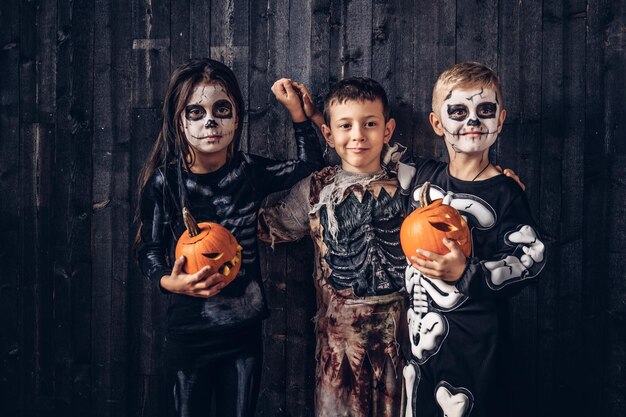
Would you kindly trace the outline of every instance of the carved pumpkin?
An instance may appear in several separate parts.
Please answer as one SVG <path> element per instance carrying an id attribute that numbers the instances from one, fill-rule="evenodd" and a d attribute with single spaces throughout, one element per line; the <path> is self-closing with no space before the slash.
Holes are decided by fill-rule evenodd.
<path id="1" fill-rule="evenodd" d="M 442 199 L 431 201 L 429 195 L 430 183 L 426 182 L 422 187 L 419 198 L 420 207 L 413 211 L 403 222 L 400 232 L 400 238 L 402 249 L 409 260 L 413 255 L 423 259 L 428 259 L 416 253 L 416 249 L 424 249 L 442 255 L 448 254 L 449 250 L 443 243 L 443 239 L 447 238 L 456 241 L 465 255 L 469 256 L 471 252 L 471 238 L 469 229 L 465 220 L 455 208 L 442 204 Z"/>
<path id="2" fill-rule="evenodd" d="M 190 274 L 195 273 L 205 266 L 211 266 L 213 272 L 218 272 L 225 276 L 225 285 L 229 284 L 236 276 L 240 268 L 242 247 L 238 243 L 233 235 L 225 228 L 217 223 L 207 222 L 197 224 L 187 209 L 183 208 L 183 215 L 184 222 L 187 229 L 178 240 L 175 253 L 177 258 L 184 255 L 186 259 L 183 269 L 185 273 Z"/>

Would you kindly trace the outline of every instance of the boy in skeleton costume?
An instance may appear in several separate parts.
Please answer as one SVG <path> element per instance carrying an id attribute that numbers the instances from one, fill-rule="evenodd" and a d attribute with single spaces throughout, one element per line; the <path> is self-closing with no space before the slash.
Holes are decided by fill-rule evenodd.
<path id="1" fill-rule="evenodd" d="M 395 121 L 390 118 L 386 94 L 379 84 L 368 78 L 348 78 L 335 85 L 326 97 L 324 110 L 325 124 L 320 127 L 329 145 L 334 148 L 341 159 L 341 166 L 328 167 L 297 184 L 286 198 L 275 206 L 261 211 L 259 219 L 260 238 L 272 243 L 297 240 L 308 234 L 312 236 L 315 247 L 315 280 L 318 303 L 316 319 L 317 359 L 315 401 L 316 417 L 360 416 L 395 417 L 401 413 L 402 378 L 401 373 L 403 364 L 399 344 L 407 327 L 402 322 L 405 310 L 404 273 L 406 262 L 399 244 L 398 236 L 407 197 L 401 195 L 395 175 L 381 165 L 381 154 L 393 133 Z"/>
<path id="2" fill-rule="evenodd" d="M 417 251 L 430 260 L 413 257 L 406 273 L 406 288 L 412 300 L 408 315 L 412 359 L 404 370 L 407 397 L 405 417 L 421 416 L 436 417 L 496 416 L 498 400 L 495 363 L 499 329 L 497 300 L 514 294 L 539 274 L 545 263 L 544 246 L 537 233 L 524 192 L 513 180 L 500 173 L 488 160 L 489 147 L 495 142 L 506 116 L 498 77 L 492 70 L 480 64 L 471 62 L 456 65 L 442 73 L 434 87 L 430 122 L 436 134 L 443 137 L 449 154 L 450 163 L 423 161 L 416 167 L 413 182 L 412 205 L 416 207 L 419 191 L 426 181 L 431 182 L 430 199 L 442 198 L 467 218 L 472 237 L 472 254 L 467 259 L 455 241 L 443 241 L 451 252 L 443 256 L 422 250 Z"/>

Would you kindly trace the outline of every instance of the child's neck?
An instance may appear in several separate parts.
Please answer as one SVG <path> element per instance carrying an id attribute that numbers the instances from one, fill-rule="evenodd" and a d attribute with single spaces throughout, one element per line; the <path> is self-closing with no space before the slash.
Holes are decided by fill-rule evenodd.
<path id="1" fill-rule="evenodd" d="M 193 163 L 190 167 L 190 171 L 195 174 L 205 174 L 217 171 L 226 164 L 226 153 L 222 154 L 216 154 L 202 155 L 196 156 Z"/>
<path id="2" fill-rule="evenodd" d="M 463 181 L 481 181 L 490 178 L 499 174 L 495 167 L 489 163 L 487 152 L 482 154 L 454 153 L 450 155 L 449 171 L 451 176 Z"/>

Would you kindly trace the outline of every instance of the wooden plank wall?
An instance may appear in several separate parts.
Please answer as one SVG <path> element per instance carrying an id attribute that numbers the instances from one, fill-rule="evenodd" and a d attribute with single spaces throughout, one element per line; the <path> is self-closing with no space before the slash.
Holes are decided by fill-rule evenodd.
<path id="1" fill-rule="evenodd" d="M 330 85 L 345 76 L 364 75 L 378 79 L 387 89 L 398 125 L 395 137 L 416 155 L 443 158 L 446 150 L 427 124 L 431 90 L 438 73 L 455 62 L 478 60 L 496 68 L 502 78 L 508 116 L 505 129 L 492 155 L 495 162 L 515 169 L 525 182 L 531 205 L 548 245 L 549 263 L 539 283 L 523 291 L 509 304 L 511 376 L 506 392 L 511 416 L 626 415 L 626 278 L 622 263 L 626 253 L 626 113 L 622 108 L 626 99 L 626 6 L 624 0 L 471 0 L 465 1 L 351 0 L 181 1 L 159 0 L 0 1 L 0 405 L 1 416 L 168 416 L 170 389 L 163 375 L 161 352 L 166 301 L 139 273 L 132 253 L 137 174 L 156 135 L 167 77 L 171 70 L 188 58 L 210 56 L 230 64 L 240 81 L 248 107 L 242 148 L 265 156 L 284 158 L 295 155 L 287 115 L 272 98 L 269 87 L 283 75 L 309 84 L 319 104 Z M 308 241 L 262 250 L 265 281 L 272 317 L 265 322 L 265 362 L 258 416 L 311 416 L 314 363 L 313 318 L 315 299 L 311 276 L 312 245 Z"/>

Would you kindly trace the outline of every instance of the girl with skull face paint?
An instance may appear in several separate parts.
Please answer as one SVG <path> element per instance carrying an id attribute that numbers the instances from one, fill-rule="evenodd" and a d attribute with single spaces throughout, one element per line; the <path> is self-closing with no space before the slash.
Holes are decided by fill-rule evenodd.
<path id="1" fill-rule="evenodd" d="M 277 98 L 290 112 L 294 125 L 297 148 L 297 160 L 278 162 L 235 150 L 241 135 L 244 111 L 243 98 L 234 74 L 226 65 L 210 59 L 195 59 L 175 69 L 170 78 L 164 102 L 162 127 L 140 180 L 139 230 L 136 240 L 141 271 L 169 298 L 167 331 L 164 347 L 166 361 L 173 377 L 175 410 L 179 416 L 209 415 L 213 395 L 218 416 L 253 416 L 259 387 L 262 355 L 261 346 L 261 321 L 268 313 L 260 275 L 256 232 L 257 212 L 264 197 L 271 193 L 288 188 L 323 165 L 323 161 L 316 133 L 306 115 L 313 108 L 308 91 L 301 85 L 285 79 L 277 81 L 272 88 Z M 184 258 L 174 259 L 177 240 L 185 230 L 183 209 L 192 213 L 198 222 L 216 222 L 227 228 L 243 248 L 238 276 L 227 287 L 223 286 L 224 276 L 206 266 L 193 274 L 183 273 Z"/>

